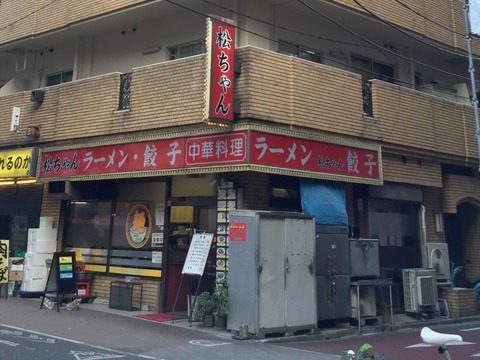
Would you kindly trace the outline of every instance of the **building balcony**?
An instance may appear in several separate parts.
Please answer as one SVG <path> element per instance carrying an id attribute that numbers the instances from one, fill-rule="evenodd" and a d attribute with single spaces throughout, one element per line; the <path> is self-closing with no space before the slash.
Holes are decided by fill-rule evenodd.
<path id="1" fill-rule="evenodd" d="M 236 55 L 240 73 L 235 81 L 235 101 L 240 104 L 236 121 L 250 121 L 342 138 L 380 144 L 384 149 L 419 154 L 445 161 L 474 161 L 477 156 L 473 111 L 470 105 L 457 103 L 429 94 L 378 80 L 370 81 L 371 116 L 365 116 L 363 83 L 360 75 L 325 65 L 252 47 L 238 48 Z M 68 144 L 84 142 L 86 138 L 107 139 L 122 141 L 144 134 L 161 134 L 181 129 L 207 126 L 204 120 L 205 94 L 205 55 L 200 55 L 136 68 L 130 74 L 112 73 L 44 88 L 43 103 L 31 101 L 31 91 L 16 93 L 0 97 L 0 112 L 1 126 L 6 130 L 0 133 L 0 141 L 4 147 L 33 144 Z M 9 132 L 12 107 L 20 107 L 20 124 L 18 132 Z M 36 138 L 27 137 L 25 132 L 28 127 L 38 127 L 40 136 Z"/>

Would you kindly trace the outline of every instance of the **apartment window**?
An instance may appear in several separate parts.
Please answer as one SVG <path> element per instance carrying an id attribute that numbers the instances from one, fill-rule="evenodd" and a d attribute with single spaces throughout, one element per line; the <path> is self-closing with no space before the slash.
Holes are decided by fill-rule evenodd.
<path id="1" fill-rule="evenodd" d="M 205 45 L 203 39 L 195 42 L 174 46 L 169 48 L 169 60 L 179 59 L 200 54 L 205 53 Z"/>
<path id="2" fill-rule="evenodd" d="M 279 41 L 279 47 L 278 51 L 283 54 L 297 57 L 314 62 L 319 63 L 323 63 L 323 55 L 321 52 L 298 45 L 290 43 L 283 41 Z"/>
<path id="3" fill-rule="evenodd" d="M 50 86 L 57 85 L 63 83 L 72 81 L 73 77 L 73 70 L 68 70 L 62 72 L 54 73 L 47 75 L 46 84 L 46 86 Z"/>
<path id="4" fill-rule="evenodd" d="M 380 80 L 392 83 L 394 82 L 393 72 L 393 68 L 392 66 L 380 63 L 372 59 L 359 56 L 355 55 L 351 55 L 351 70 L 356 73 L 362 75 L 363 80 L 379 79 Z"/>

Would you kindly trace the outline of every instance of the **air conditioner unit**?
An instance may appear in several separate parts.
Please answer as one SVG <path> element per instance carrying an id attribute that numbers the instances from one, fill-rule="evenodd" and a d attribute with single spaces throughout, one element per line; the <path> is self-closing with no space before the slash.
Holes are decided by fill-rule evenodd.
<path id="1" fill-rule="evenodd" d="M 419 268 L 417 269 L 402 269 L 403 281 L 405 312 L 416 313 L 427 312 L 433 312 L 438 299 L 438 294 L 436 276 L 436 269 L 427 269 Z"/>
<path id="2" fill-rule="evenodd" d="M 436 270 L 436 276 L 437 280 L 443 280 L 450 281 L 450 261 L 449 257 L 448 244 L 444 243 L 427 243 L 428 267 Z"/>

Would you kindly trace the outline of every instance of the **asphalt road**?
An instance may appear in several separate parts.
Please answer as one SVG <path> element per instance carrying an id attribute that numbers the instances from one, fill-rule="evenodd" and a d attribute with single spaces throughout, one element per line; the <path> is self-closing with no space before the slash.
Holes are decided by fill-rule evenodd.
<path id="1" fill-rule="evenodd" d="M 135 312 L 120 312 L 97 311 L 88 304 L 82 304 L 79 311 L 56 310 L 40 309 L 40 299 L 12 298 L 8 299 L 0 298 L 0 359 L 73 360 L 127 359 L 199 360 L 217 358 L 237 360 L 253 359 L 268 360 L 293 360 L 297 359 L 310 360 L 338 360 L 345 349 L 356 350 L 365 343 L 370 343 L 378 354 L 387 354 L 391 359 L 402 360 L 427 360 L 444 359 L 437 351 L 436 347 L 425 347 L 420 338 L 420 328 L 358 336 L 345 337 L 335 340 L 315 340 L 274 343 L 268 343 L 251 340 L 235 340 L 228 331 L 209 331 L 200 326 L 189 327 L 185 320 L 181 321 L 162 323 L 140 319 L 133 316 Z M 480 320 L 475 322 L 444 326 L 433 326 L 434 331 L 461 334 L 464 340 L 473 344 L 449 347 L 453 360 L 480 357 Z"/>
<path id="2" fill-rule="evenodd" d="M 317 352 L 294 347 L 288 348 L 250 340 L 234 340 L 228 332 L 210 333 L 183 326 L 148 321 L 129 316 L 123 316 L 88 309 L 88 305 L 81 306 L 79 311 L 62 309 L 58 312 L 54 310 L 40 309 L 39 299 L 11 298 L 0 300 L 0 358 L 7 360 L 13 359 L 18 360 L 28 359 L 43 360 L 92 360 L 121 358 L 129 360 L 143 358 L 150 359 L 181 360 L 199 360 L 217 358 L 240 360 L 250 359 L 281 360 L 303 359 L 308 360 L 337 360 L 339 356 L 323 355 Z"/>
<path id="3" fill-rule="evenodd" d="M 340 354 L 346 349 L 352 349 L 356 351 L 365 343 L 372 345 L 376 353 L 380 355 L 385 354 L 391 359 L 400 360 L 440 360 L 445 359 L 444 355 L 439 355 L 437 347 L 423 344 L 420 337 L 421 328 L 407 330 L 344 338 L 333 340 L 294 342 L 278 344 L 284 348 L 293 348 L 317 352 L 324 354 Z M 431 327 L 434 331 L 461 335 L 466 344 L 461 345 L 449 346 L 449 352 L 453 360 L 459 360 L 480 358 L 480 322 L 474 323 L 464 323 L 456 325 L 442 326 L 435 326 Z"/>

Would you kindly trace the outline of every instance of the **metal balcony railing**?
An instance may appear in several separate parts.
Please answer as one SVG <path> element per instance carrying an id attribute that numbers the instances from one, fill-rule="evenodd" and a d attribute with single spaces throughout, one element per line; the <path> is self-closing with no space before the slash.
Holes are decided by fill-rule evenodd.
<path id="1" fill-rule="evenodd" d="M 363 115 L 368 116 L 373 116 L 372 97 L 371 85 L 370 81 L 362 81 L 362 90 L 363 110 Z"/>
<path id="2" fill-rule="evenodd" d="M 119 100 L 119 104 L 118 109 L 121 110 L 126 110 L 130 109 L 131 86 L 131 83 L 132 73 L 126 73 L 121 75 L 120 87 Z"/>

